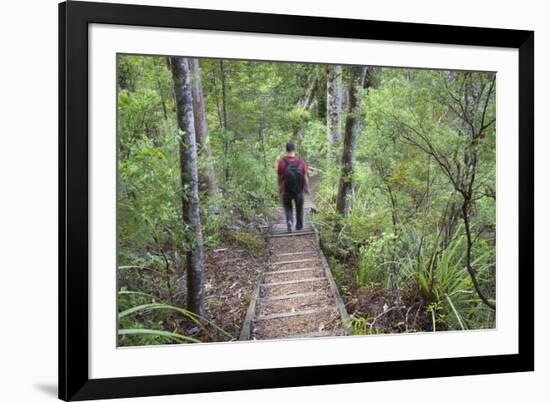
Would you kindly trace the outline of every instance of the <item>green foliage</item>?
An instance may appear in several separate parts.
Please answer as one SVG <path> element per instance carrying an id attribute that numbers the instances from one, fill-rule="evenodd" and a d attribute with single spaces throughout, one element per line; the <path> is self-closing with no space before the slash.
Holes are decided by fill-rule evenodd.
<path id="1" fill-rule="evenodd" d="M 341 171 L 342 139 L 328 149 L 326 122 L 326 85 L 323 66 L 293 63 L 223 60 L 223 75 L 219 60 L 201 58 L 200 65 L 208 132 L 205 146 L 198 154 L 201 222 L 205 247 L 233 246 L 245 249 L 257 256 L 266 251 L 265 239 L 248 228 L 266 224 L 279 199 L 275 168 L 288 140 L 297 142 L 299 156 L 321 171 L 315 198 L 317 213 L 312 218 L 321 235 L 322 245 L 341 293 L 350 298 L 381 288 L 399 289 L 400 294 L 421 305 L 434 330 L 495 327 L 495 314 L 478 298 L 465 262 L 468 252 L 482 292 L 493 302 L 496 298 L 496 204 L 495 193 L 496 163 L 495 94 L 491 91 L 495 74 L 391 68 L 368 68 L 367 88 L 359 91 L 361 126 L 354 158 L 353 189 L 346 218 L 337 213 L 335 205 Z M 182 278 L 185 255 L 192 241 L 182 215 L 182 207 L 188 200 L 188 189 L 181 185 L 178 135 L 171 73 L 164 57 L 117 56 L 117 131 L 118 139 L 117 214 L 119 281 L 120 345 L 194 342 L 174 323 L 173 315 L 199 325 L 176 304 L 176 283 Z M 466 212 L 472 235 L 468 246 L 462 210 L 464 187 L 475 171 Z M 355 333 L 370 334 L 381 330 L 372 326 L 372 319 L 353 318 Z M 315 76 L 319 85 L 310 110 L 302 106 Z M 200 320 L 202 337 L 220 325 Z M 218 183 L 219 193 L 208 191 L 206 173 Z M 348 88 L 349 70 L 343 67 L 344 93 Z M 349 117 L 344 109 L 342 121 Z"/>
<path id="2" fill-rule="evenodd" d="M 118 182 L 119 192 L 117 217 L 119 230 L 119 240 L 125 241 L 121 246 L 128 245 L 137 249 L 142 249 L 154 239 L 161 244 L 169 243 L 173 247 L 182 241 L 183 228 L 178 224 L 181 209 L 179 205 L 179 191 L 173 159 L 166 149 L 155 147 L 150 140 L 146 139 L 128 148 L 128 157 L 118 161 Z"/>
<path id="3" fill-rule="evenodd" d="M 494 313 L 482 302 L 474 289 L 466 264 L 467 243 L 461 208 L 463 199 L 444 168 L 445 162 L 453 166 L 452 175 L 476 169 L 471 206 L 468 212 L 473 238 L 471 246 L 471 262 L 482 291 L 493 301 L 495 293 L 495 203 L 494 195 L 495 177 L 495 125 L 489 125 L 476 141 L 477 165 L 471 168 L 471 126 L 479 130 L 483 113 L 487 122 L 494 118 L 494 92 L 487 100 L 487 109 L 475 105 L 479 97 L 470 99 L 470 106 L 465 109 L 471 125 L 460 116 L 457 93 L 468 90 L 472 94 L 487 94 L 492 78 L 491 74 L 460 73 L 419 70 L 380 69 L 376 74 L 376 86 L 366 90 L 364 106 L 366 115 L 356 154 L 354 185 L 348 216 L 344 219 L 333 210 L 340 168 L 329 162 L 316 200 L 319 213 L 314 220 L 322 235 L 324 247 L 334 271 L 341 271 L 344 265 L 349 274 L 337 274 L 343 278 L 353 278 L 358 292 L 367 292 L 371 289 L 398 286 L 402 293 L 420 298 L 437 329 L 458 329 L 494 327 Z"/>
<path id="4" fill-rule="evenodd" d="M 435 242 L 432 249 L 425 248 L 419 251 L 416 258 L 404 258 L 399 262 L 402 269 L 402 280 L 404 286 L 415 286 L 428 306 L 427 311 L 437 317 L 437 323 L 443 324 L 443 328 L 460 329 L 466 329 L 470 327 L 479 327 L 483 325 L 479 320 L 479 314 L 486 315 L 487 309 L 480 306 L 480 301 L 474 293 L 470 277 L 463 260 L 465 236 L 459 235 L 464 229 L 461 225 L 457 230 L 455 238 L 446 248 L 442 249 L 440 242 Z M 491 265 L 487 262 L 492 250 L 486 250 L 484 254 L 480 254 L 473 263 L 478 273 L 482 278 Z"/>
<path id="5" fill-rule="evenodd" d="M 373 326 L 373 320 L 369 318 L 357 317 L 352 316 L 350 319 L 350 324 L 353 329 L 353 335 L 373 335 L 383 333 L 378 327 Z"/>
<path id="6" fill-rule="evenodd" d="M 326 159 L 328 150 L 326 136 L 326 127 L 325 123 L 318 120 L 308 122 L 305 126 L 303 138 L 301 143 L 304 155 L 308 159 L 306 160 L 319 161 L 320 165 L 324 163 Z"/>
<path id="7" fill-rule="evenodd" d="M 192 323 L 196 324 L 204 336 L 210 337 L 210 331 L 217 331 L 229 340 L 235 340 L 232 336 L 216 324 L 185 309 L 173 305 L 151 302 L 153 303 L 140 304 L 127 308 L 119 312 L 118 316 L 119 322 L 119 328 L 118 333 L 120 346 L 128 346 L 134 344 L 139 340 L 140 344 L 160 344 L 168 342 L 171 343 L 175 342 L 180 343 L 184 342 L 199 343 L 201 341 L 195 337 L 183 335 L 179 333 L 175 330 L 169 331 L 162 329 L 167 317 L 167 314 L 154 315 L 153 312 L 174 312 L 179 314 Z M 125 295 L 150 296 L 141 292 L 134 292 L 120 291 L 119 296 Z M 137 315 L 141 315 L 141 320 L 132 319 Z M 147 324 L 148 328 L 143 327 Z"/>
<path id="8" fill-rule="evenodd" d="M 159 341 L 164 338 L 168 339 L 170 341 L 174 341 L 178 343 L 200 343 L 200 341 L 194 338 L 182 335 L 175 332 L 171 332 L 158 330 L 135 328 L 130 329 L 119 329 L 118 332 L 119 337 L 122 337 L 121 342 L 124 342 L 125 338 L 131 335 L 150 336 L 154 336 L 153 341 Z"/>
<path id="9" fill-rule="evenodd" d="M 385 260 L 387 257 L 396 254 L 393 250 L 395 246 L 395 235 L 383 233 L 381 236 L 372 238 L 364 245 L 360 247 L 356 268 L 357 272 L 357 282 L 360 287 L 367 285 L 371 287 L 389 287 L 387 282 L 388 278 L 388 269 L 389 265 L 395 262 Z"/>
<path id="10" fill-rule="evenodd" d="M 185 258 L 193 240 L 182 216 L 182 207 L 188 200 L 189 189 L 181 185 L 179 147 L 172 78 L 166 59 L 162 57 L 119 55 L 117 59 L 118 102 L 117 107 L 118 166 L 117 187 L 117 228 L 119 293 L 118 297 L 120 345 L 157 344 L 192 341 L 180 326 L 197 324 L 175 300 L 186 300 L 177 284 L 184 275 Z M 297 108 L 308 85 L 311 65 L 239 61 L 225 61 L 223 77 L 220 61 L 203 59 L 200 64 L 205 102 L 204 106 L 209 129 L 205 147 L 199 149 L 198 160 L 201 222 L 205 247 L 219 247 L 224 242 L 247 250 L 254 255 L 264 255 L 266 248 L 265 239 L 257 233 L 230 232 L 248 226 L 251 222 L 266 224 L 273 209 L 279 202 L 276 178 L 274 174 L 276 161 L 284 153 L 284 145 L 292 136 L 296 125 L 309 124 L 322 136 L 322 124 L 313 121 L 314 116 Z M 208 191 L 203 176 L 212 173 L 221 190 L 216 194 Z M 221 332 L 211 324 L 207 331 L 201 330 L 198 337 L 207 338 L 209 331 Z M 222 92 L 222 80 L 225 85 L 225 93 Z"/>

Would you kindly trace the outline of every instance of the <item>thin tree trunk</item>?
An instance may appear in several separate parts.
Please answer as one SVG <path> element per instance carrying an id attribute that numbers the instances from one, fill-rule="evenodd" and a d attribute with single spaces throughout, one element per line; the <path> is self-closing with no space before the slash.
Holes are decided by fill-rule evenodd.
<path id="1" fill-rule="evenodd" d="M 218 84 L 216 76 L 216 73 L 213 71 L 210 78 L 212 82 L 214 89 L 214 97 L 216 105 L 216 112 L 218 120 L 218 125 L 219 129 L 224 127 L 222 112 L 222 108 L 220 104 L 220 93 Z"/>
<path id="2" fill-rule="evenodd" d="M 167 108 L 166 107 L 165 100 L 163 94 L 161 83 L 159 79 L 157 77 L 157 82 L 160 98 L 163 114 L 165 120 L 168 120 Z"/>
<path id="3" fill-rule="evenodd" d="M 328 66 L 327 71 L 327 111 L 326 115 L 327 121 L 327 130 L 328 152 L 329 158 L 333 160 L 334 152 L 334 147 L 335 143 L 341 140 L 342 132 L 342 91 L 341 84 L 342 68 L 339 64 L 332 66 Z"/>
<path id="4" fill-rule="evenodd" d="M 476 272 L 471 264 L 472 255 L 472 247 L 473 243 L 471 233 L 469 217 L 469 199 L 465 198 L 462 205 L 463 223 L 464 221 L 467 242 L 466 245 L 467 246 L 466 253 L 466 267 L 472 281 L 472 283 L 476 292 L 482 301 L 486 305 L 493 310 L 496 311 L 496 305 L 490 301 L 488 299 L 484 294 L 481 289 L 477 279 Z"/>
<path id="5" fill-rule="evenodd" d="M 310 87 L 308 91 L 308 93 L 304 102 L 303 109 L 308 112 L 311 108 L 318 88 L 318 79 L 317 74 L 315 69 L 313 73 L 315 75 L 314 76 Z"/>
<path id="6" fill-rule="evenodd" d="M 199 194 L 196 143 L 190 72 L 188 58 L 172 57 L 171 63 L 176 101 L 176 111 L 179 134 L 180 169 L 182 190 L 181 194 L 183 218 L 183 224 L 191 229 L 186 246 L 188 250 L 186 258 L 187 284 L 187 309 L 199 315 L 203 316 L 203 246 L 199 202 Z"/>
<path id="7" fill-rule="evenodd" d="M 188 60 L 192 78 L 192 87 L 193 107 L 196 136 L 196 140 L 200 154 L 204 156 L 206 163 L 205 169 L 200 178 L 202 182 L 206 183 L 209 195 L 216 195 L 219 191 L 212 161 L 212 156 L 211 147 L 207 140 L 208 132 L 208 127 L 206 115 L 204 98 L 201 77 L 201 72 L 198 59 L 193 58 Z"/>
<path id="8" fill-rule="evenodd" d="M 222 100 L 223 122 L 223 126 L 224 130 L 228 131 L 228 120 L 227 105 L 226 84 L 224 63 L 223 60 L 220 60 L 221 87 L 222 91 Z M 226 133 L 224 137 L 223 147 L 224 161 L 224 175 L 226 183 L 229 181 L 228 154 L 229 152 L 229 140 Z"/>
<path id="9" fill-rule="evenodd" d="M 314 75 L 312 81 L 305 98 L 302 108 L 304 112 L 309 112 L 313 105 L 317 91 L 318 87 L 318 83 L 317 70 L 314 69 L 313 72 Z M 302 135 L 303 137 L 304 127 L 301 123 L 299 126 L 295 128 L 293 135 L 295 139 L 298 143 L 301 143 Z"/>
<path id="10" fill-rule="evenodd" d="M 361 123 L 364 117 L 361 110 L 361 103 L 358 97 L 358 92 L 364 85 L 367 67 L 363 66 L 352 66 L 350 73 L 350 82 L 348 94 L 349 104 L 348 113 L 346 119 L 344 138 L 344 146 L 342 156 L 341 172 L 337 197 L 336 208 L 341 215 L 347 216 L 349 209 L 349 199 L 352 192 L 353 176 L 355 160 L 355 151 Z"/>
<path id="11" fill-rule="evenodd" d="M 191 76 L 194 118 L 196 138 L 197 145 L 200 151 L 205 144 L 208 133 L 208 128 L 205 111 L 204 104 L 203 87 L 202 89 L 201 73 L 198 59 L 194 58 L 189 58 L 189 67 Z"/>

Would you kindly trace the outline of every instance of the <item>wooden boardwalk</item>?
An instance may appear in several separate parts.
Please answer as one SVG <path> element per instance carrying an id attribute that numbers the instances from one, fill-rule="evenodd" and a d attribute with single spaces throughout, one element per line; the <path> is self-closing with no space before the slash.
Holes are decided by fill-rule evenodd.
<path id="1" fill-rule="evenodd" d="M 314 205 L 307 196 L 304 205 L 304 228 L 298 231 L 287 232 L 283 208 L 278 208 L 278 219 L 271 225 L 268 237 L 269 241 L 269 258 L 268 265 L 261 274 L 258 285 L 253 295 L 239 339 L 250 340 L 307 337 L 342 336 L 350 334 L 344 325 L 348 320 L 348 316 L 325 258 L 319 246 L 318 234 L 310 219 L 310 212 Z"/>

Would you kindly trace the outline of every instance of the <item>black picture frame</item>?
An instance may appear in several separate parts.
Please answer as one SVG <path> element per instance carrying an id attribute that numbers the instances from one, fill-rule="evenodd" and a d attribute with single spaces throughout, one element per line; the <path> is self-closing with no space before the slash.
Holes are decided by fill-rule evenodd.
<path id="1" fill-rule="evenodd" d="M 82 400 L 283 387 L 466 375 L 530 371 L 534 370 L 534 32 L 516 30 L 359 20 L 192 9 L 70 1 L 59 4 L 59 398 L 66 400 Z M 88 322 L 88 282 L 88 172 L 88 25 L 92 23 L 155 27 L 188 28 L 205 30 L 314 36 L 513 48 L 519 50 L 519 235 L 519 335 L 518 353 L 516 354 L 304 367 L 98 379 L 89 379 Z"/>

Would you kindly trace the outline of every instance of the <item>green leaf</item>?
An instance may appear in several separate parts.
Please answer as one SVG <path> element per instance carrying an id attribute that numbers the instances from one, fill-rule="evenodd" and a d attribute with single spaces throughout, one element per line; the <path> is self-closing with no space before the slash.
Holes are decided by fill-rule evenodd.
<path id="1" fill-rule="evenodd" d="M 166 331 L 159 330 L 145 329 L 138 328 L 134 329 L 118 329 L 118 336 L 131 335 L 142 335 L 159 336 L 169 338 L 180 342 L 185 341 L 193 343 L 200 343 L 202 342 L 191 337 L 182 335 L 178 333 Z"/>

